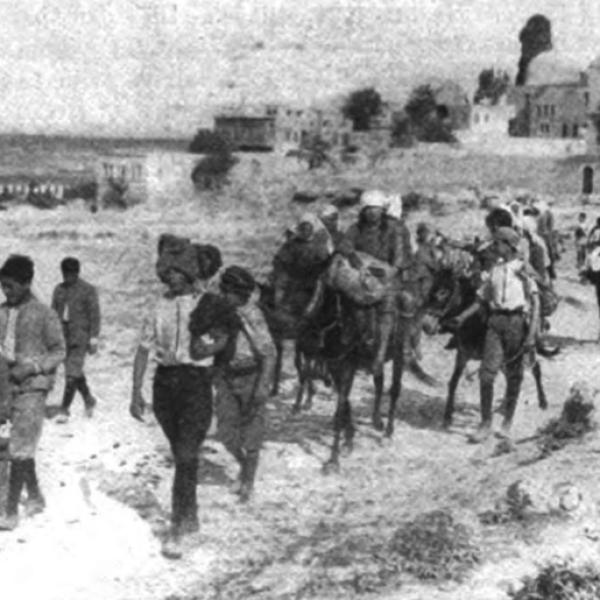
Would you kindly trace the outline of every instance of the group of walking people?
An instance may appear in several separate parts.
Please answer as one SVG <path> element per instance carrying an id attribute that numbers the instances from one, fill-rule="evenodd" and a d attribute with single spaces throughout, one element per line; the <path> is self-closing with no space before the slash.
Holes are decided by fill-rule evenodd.
<path id="1" fill-rule="evenodd" d="M 130 413 L 136 419 L 143 420 L 146 404 L 141 390 L 150 355 L 156 363 L 152 387 L 152 406 L 154 414 L 170 444 L 175 466 L 172 494 L 170 530 L 163 544 L 163 554 L 170 558 L 180 558 L 186 543 L 199 528 L 196 490 L 199 452 L 210 426 L 215 405 L 218 428 L 218 437 L 239 464 L 239 474 L 233 489 L 241 502 L 247 502 L 252 494 L 264 431 L 265 405 L 275 357 L 274 347 L 264 318 L 256 303 L 256 282 L 248 270 L 236 265 L 222 269 L 220 252 L 214 246 L 193 244 L 186 239 L 163 235 L 159 242 L 158 275 L 167 288 L 145 317 L 134 361 Z"/>
<path id="2" fill-rule="evenodd" d="M 0 269 L 0 284 L 6 300 L 0 307 L 0 423 L 10 422 L 7 452 L 9 461 L 8 486 L 4 515 L 0 516 L 0 530 L 14 530 L 19 524 L 19 509 L 23 488 L 27 491 L 25 510 L 29 516 L 44 511 L 45 499 L 41 491 L 36 469 L 36 454 L 46 414 L 46 399 L 54 384 L 56 371 L 61 364 L 65 364 L 65 387 L 58 422 L 65 422 L 77 390 L 83 397 L 87 416 L 91 417 L 96 401 L 89 388 L 84 372 L 85 355 L 96 352 L 100 327 L 100 311 L 96 289 L 79 277 L 80 263 L 75 257 L 66 257 L 61 264 L 63 280 L 54 290 L 51 307 L 40 301 L 32 291 L 34 264 L 30 257 L 22 255 L 10 255 Z"/>
<path id="3" fill-rule="evenodd" d="M 143 421 L 147 405 L 142 391 L 150 359 L 156 364 L 152 385 L 152 410 L 170 445 L 175 464 L 171 501 L 171 524 L 162 549 L 167 558 L 181 557 L 187 541 L 199 529 L 197 495 L 199 453 L 216 411 L 218 437 L 237 462 L 240 470 L 233 489 L 242 503 L 251 499 L 264 435 L 266 400 L 275 362 L 275 347 L 258 298 L 257 284 L 251 272 L 238 265 L 224 267 L 218 247 L 164 234 L 159 240 L 155 272 L 166 288 L 144 317 L 134 358 L 130 416 Z M 35 265 L 27 256 L 10 256 L 0 270 L 0 283 L 7 300 L 0 308 L 0 420 L 10 419 L 12 425 L 9 443 L 10 473 L 6 515 L 0 521 L 0 529 L 14 529 L 18 523 L 19 504 L 23 487 L 28 491 L 27 512 L 43 511 L 45 503 L 36 474 L 35 455 L 42 428 L 46 398 L 53 385 L 56 369 L 65 362 L 65 386 L 58 422 L 67 421 L 75 394 L 80 391 L 88 417 L 97 405 L 84 373 L 85 356 L 97 352 L 101 313 L 95 288 L 79 278 L 80 261 L 68 256 L 61 264 L 63 282 L 56 287 L 50 308 L 36 299 L 31 290 Z M 301 317 L 312 297 L 315 281 L 325 271 L 334 253 L 343 257 L 352 268 L 360 270 L 368 256 L 391 268 L 397 286 L 366 312 L 365 321 L 372 321 L 373 373 L 381 373 L 395 318 L 399 313 L 415 316 L 415 307 L 428 296 L 440 257 L 433 230 L 427 223 L 419 223 L 414 247 L 402 215 L 401 198 L 374 189 L 363 193 L 357 221 L 344 232 L 340 230 L 338 209 L 329 205 L 319 214 L 306 213 L 286 236 L 272 263 L 276 302 Z M 514 209 L 497 208 L 486 218 L 491 240 L 477 251 L 487 260 L 476 302 L 454 320 L 457 328 L 484 306 L 489 312 L 481 377 L 481 424 L 474 441 L 481 441 L 491 433 L 493 384 L 499 369 L 506 366 L 507 386 L 503 431 L 510 430 L 523 373 L 523 347 L 528 351 L 541 345 L 543 312 L 540 307 L 540 289 L 551 286 L 553 263 L 539 232 L 539 215 L 518 214 Z M 405 353 L 419 353 L 420 319 L 413 317 Z"/>

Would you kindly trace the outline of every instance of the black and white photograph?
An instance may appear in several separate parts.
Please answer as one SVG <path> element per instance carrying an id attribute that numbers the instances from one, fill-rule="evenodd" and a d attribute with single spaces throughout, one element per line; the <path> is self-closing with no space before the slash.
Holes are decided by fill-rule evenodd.
<path id="1" fill-rule="evenodd" d="M 0 0 L 0 596 L 25 600 L 600 600 L 600 368 L 600 0 Z"/>

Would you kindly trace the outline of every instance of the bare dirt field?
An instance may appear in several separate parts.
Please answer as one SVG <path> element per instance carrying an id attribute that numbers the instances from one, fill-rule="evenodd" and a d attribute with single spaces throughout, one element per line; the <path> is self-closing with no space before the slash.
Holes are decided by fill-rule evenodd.
<path id="1" fill-rule="evenodd" d="M 466 186 L 527 188 L 535 192 L 556 193 L 555 211 L 559 229 L 569 232 L 581 207 L 570 203 L 565 167 L 554 162 L 462 157 L 411 157 L 381 162 L 374 170 L 272 176 L 244 183 L 234 181 L 228 190 L 191 202 L 168 201 L 160 212 L 140 205 L 127 212 L 90 214 L 75 205 L 46 213 L 23 207 L 5 212 L 0 221 L 0 256 L 23 251 L 36 258 L 36 293 L 47 301 L 58 279 L 60 258 L 70 253 L 81 258 L 84 278 L 98 285 L 103 309 L 102 352 L 89 360 L 88 376 L 100 403 L 94 419 L 86 420 L 77 405 L 67 426 L 47 421 L 40 452 L 40 475 L 49 506 L 44 514 L 23 521 L 18 530 L 0 536 L 0 589 L 25 599 L 106 600 L 355 598 L 417 600 L 497 600 L 509 598 L 508 591 L 552 557 L 599 560 L 597 503 L 600 499 L 600 479 L 596 476 L 600 439 L 595 432 L 542 458 L 535 434 L 539 427 L 559 415 L 571 383 L 584 378 L 594 387 L 598 373 L 598 314 L 591 286 L 581 284 L 576 276 L 571 240 L 560 264 L 557 288 L 563 299 L 552 319 L 552 335 L 564 347 L 560 355 L 541 364 L 550 406 L 545 413 L 538 409 L 532 376 L 526 375 L 515 423 L 516 451 L 500 454 L 495 439 L 481 448 L 467 444 L 467 435 L 478 423 L 478 383 L 474 363 L 459 387 L 456 421 L 450 432 L 440 429 L 446 386 L 454 356 L 444 348 L 447 337 L 425 338 L 423 366 L 441 382 L 430 388 L 406 373 L 394 438 L 388 441 L 370 427 L 371 383 L 366 374 L 359 377 L 352 395 L 358 427 L 354 454 L 343 458 L 340 473 L 324 477 L 320 467 L 328 454 L 334 403 L 331 391 L 320 386 L 312 411 L 291 415 L 295 384 L 291 362 L 286 362 L 282 394 L 268 402 L 269 425 L 253 503 L 240 507 L 226 489 L 237 473 L 234 462 L 211 435 L 203 449 L 199 495 L 201 530 L 182 561 L 169 562 L 160 555 L 160 538 L 167 524 L 172 470 L 167 445 L 152 415 L 142 425 L 128 417 L 132 363 L 138 327 L 151 296 L 160 289 L 152 267 L 158 234 L 168 231 L 220 245 L 227 263 L 241 263 L 265 274 L 284 228 L 301 209 L 288 206 L 293 190 L 383 185 L 405 192 L 412 189 L 451 190 Z M 455 235 L 482 233 L 483 211 L 475 206 L 449 205 L 432 216 L 426 209 L 409 215 L 411 230 L 421 218 L 432 220 L 441 231 Z M 428 558 L 407 552 L 432 530 L 450 545 Z M 525 514 L 502 503 L 509 486 L 519 480 L 528 492 Z M 49 404 L 59 404 L 62 381 L 60 376 Z M 504 382 L 498 380 L 496 398 L 501 400 Z"/>

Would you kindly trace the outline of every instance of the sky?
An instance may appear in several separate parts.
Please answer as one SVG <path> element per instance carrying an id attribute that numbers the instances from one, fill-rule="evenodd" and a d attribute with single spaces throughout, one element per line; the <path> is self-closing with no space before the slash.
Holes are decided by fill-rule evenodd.
<path id="1" fill-rule="evenodd" d="M 177 0 L 20 0 L 0 0 L 0 39 L 4 42 L 0 58 L 0 132 L 9 132 L 139 136 L 190 136 L 199 126 L 207 126 L 217 105 L 270 101 L 303 104 L 338 96 L 364 85 L 374 85 L 386 99 L 402 102 L 412 87 L 430 76 L 452 77 L 472 93 L 479 70 L 492 66 L 505 68 L 514 76 L 520 51 L 517 33 L 531 15 L 541 12 L 552 21 L 554 47 L 568 60 L 585 68 L 600 50 L 596 45 L 600 31 L 600 2 L 596 0 L 339 0 Z"/>

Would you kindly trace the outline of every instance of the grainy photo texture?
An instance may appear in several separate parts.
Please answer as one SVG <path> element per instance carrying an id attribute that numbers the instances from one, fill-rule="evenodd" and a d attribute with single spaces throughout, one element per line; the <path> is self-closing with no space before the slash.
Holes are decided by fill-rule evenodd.
<path id="1" fill-rule="evenodd" d="M 0 444 L 0 596 L 23 600 L 347 600 L 590 600 L 600 598 L 600 442 L 596 406 L 600 382 L 600 2 L 595 0 L 175 0 L 0 0 Z"/>

